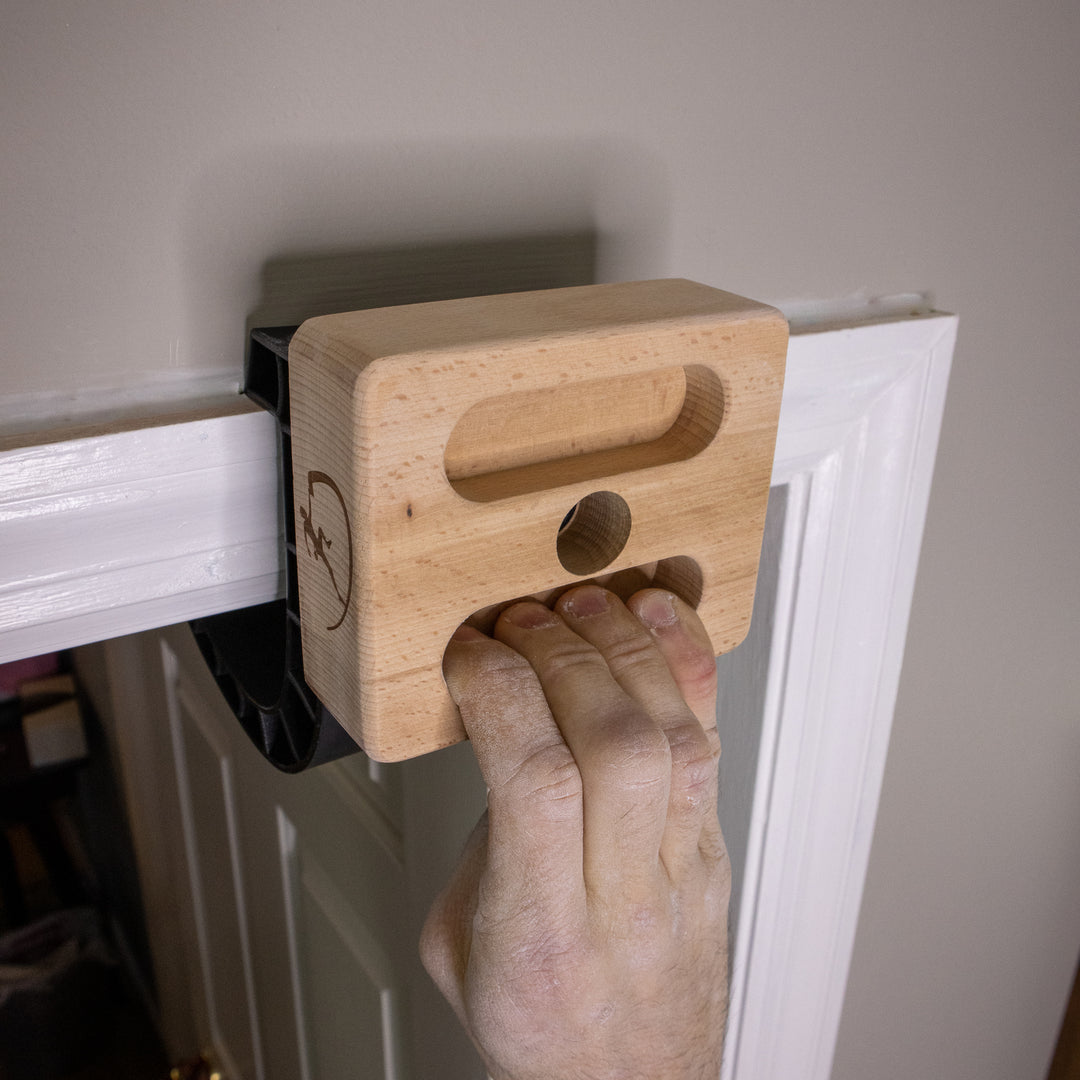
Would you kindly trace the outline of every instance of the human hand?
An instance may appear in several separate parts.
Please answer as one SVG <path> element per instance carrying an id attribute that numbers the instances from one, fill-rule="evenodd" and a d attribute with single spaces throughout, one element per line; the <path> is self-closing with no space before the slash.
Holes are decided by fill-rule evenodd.
<path id="1" fill-rule="evenodd" d="M 715 655 L 697 614 L 671 594 L 655 588 L 638 592 L 626 603 L 596 585 L 567 591 L 550 610 L 538 602 L 516 603 L 499 617 L 492 640 L 470 626 L 461 628 L 447 650 L 443 668 L 489 788 L 488 805 L 448 885 L 430 911 L 420 942 L 423 962 L 472 1038 L 494 1080 L 716 1080 L 719 1070 L 727 1003 L 727 919 L 731 870 L 716 814 L 719 741 L 715 724 Z"/>

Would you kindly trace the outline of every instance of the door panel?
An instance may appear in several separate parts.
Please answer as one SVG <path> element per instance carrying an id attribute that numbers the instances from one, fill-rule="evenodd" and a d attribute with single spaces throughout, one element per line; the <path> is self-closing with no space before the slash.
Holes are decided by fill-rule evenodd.
<path id="1" fill-rule="evenodd" d="M 157 672 L 167 709 L 176 796 L 190 882 L 177 899 L 188 911 L 199 991 L 195 1011 L 202 1046 L 230 1080 L 333 1080 L 337 1077 L 403 1080 L 413 1075 L 409 1042 L 414 1032 L 427 1045 L 438 1026 L 408 1023 L 417 981 L 427 981 L 416 954 L 416 929 L 409 901 L 403 835 L 405 769 L 372 762 L 362 754 L 295 776 L 277 772 L 251 747 L 213 681 L 185 626 L 149 634 L 146 654 L 162 657 Z M 446 1024 L 460 1058 L 464 1041 L 470 1077 L 479 1063 L 463 1035 Z M 438 815 L 434 827 L 454 824 L 454 815 Z"/>
<path id="2" fill-rule="evenodd" d="M 302 1080 L 397 1080 L 404 1075 L 401 1067 L 402 1003 L 400 975 L 386 949 L 336 884 L 331 872 L 310 853 L 312 847 L 279 807 L 278 820 L 286 901 L 286 931 L 289 943 Z"/>
<path id="3" fill-rule="evenodd" d="M 176 781 L 190 889 L 190 911 L 195 930 L 203 996 L 196 1014 L 202 1017 L 204 1039 L 213 1046 L 228 1075 L 261 1077 L 258 1020 L 253 1004 L 247 909 L 245 905 L 232 758 L 226 734 L 218 727 L 214 709 L 193 688 L 182 682 L 174 655 L 165 650 L 163 658 L 165 672 L 173 677 L 167 680 L 171 740 L 175 757 Z"/>

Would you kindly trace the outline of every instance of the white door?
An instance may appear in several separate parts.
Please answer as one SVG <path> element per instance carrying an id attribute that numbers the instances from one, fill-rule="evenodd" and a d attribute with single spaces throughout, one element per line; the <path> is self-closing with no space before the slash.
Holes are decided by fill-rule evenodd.
<path id="1" fill-rule="evenodd" d="M 467 820 L 478 813 L 485 793 L 466 749 L 445 753 L 437 770 L 426 761 L 404 766 L 378 765 L 360 754 L 299 775 L 285 775 L 270 767 L 250 745 L 214 683 L 186 626 L 142 636 L 143 677 L 163 709 L 155 738 L 169 740 L 174 774 L 160 777 L 162 799 L 176 801 L 178 814 L 166 812 L 159 820 L 179 822 L 179 835 L 161 835 L 158 842 L 182 848 L 183 876 L 176 879 L 175 903 L 184 911 L 194 1020 L 199 1044 L 233 1080 L 379 1080 L 417 1076 L 483 1077 L 477 1058 L 452 1017 L 440 1011 L 416 956 L 420 897 L 434 887 L 427 850 L 433 840 L 454 854 Z M 426 820 L 409 822 L 419 810 Z"/>
<path id="2" fill-rule="evenodd" d="M 877 803 L 955 326 L 952 317 L 931 314 L 829 329 L 794 326 L 752 636 L 721 663 L 722 817 L 736 875 L 734 968 L 724 1077 L 828 1078 Z M 176 1049 L 210 1048 L 227 1078 L 483 1077 L 479 1062 L 419 965 L 415 944 L 423 916 L 483 804 L 483 789 L 466 745 L 398 766 L 374 766 L 361 755 L 293 777 L 277 773 L 252 749 L 221 698 L 185 626 L 124 638 L 106 649 L 167 1032 Z M 261 507 L 277 483 L 272 434 L 262 417 L 244 413 L 57 445 L 78 467 L 59 476 L 41 446 L 0 454 L 6 499 L 0 506 L 16 568 L 0 620 L 0 642 L 9 657 L 271 599 L 278 589 L 277 523 L 272 516 L 222 514 L 242 500 Z M 136 530 L 108 532 L 105 560 L 86 522 L 125 501 L 141 507 Z"/>

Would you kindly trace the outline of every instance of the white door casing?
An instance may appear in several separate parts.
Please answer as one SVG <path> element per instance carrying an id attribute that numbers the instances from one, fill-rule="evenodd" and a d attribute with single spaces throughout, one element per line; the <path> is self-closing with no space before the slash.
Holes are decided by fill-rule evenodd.
<path id="1" fill-rule="evenodd" d="M 802 1077 L 827 1080 L 831 1068 L 885 762 L 956 327 L 955 317 L 940 316 L 793 337 L 805 350 L 788 369 L 772 483 L 788 490 L 761 735 L 740 907 L 748 913 L 737 934 L 724 1079 Z"/>
<path id="2" fill-rule="evenodd" d="M 768 581 L 748 644 L 720 661 L 725 752 L 721 809 L 740 880 L 725 1078 L 828 1077 L 876 812 L 956 323 L 952 316 L 929 314 L 845 327 L 793 327 L 770 503 Z M 281 588 L 276 451 L 272 418 L 234 402 L 209 416 L 0 450 L 0 523 L 6 564 L 0 587 L 0 661 L 145 629 L 273 598 Z M 262 1041 L 275 1038 L 254 998 L 259 951 L 244 943 L 245 877 L 237 819 L 202 824 L 221 829 L 237 936 L 230 947 L 248 999 L 241 1010 L 209 1017 L 240 1076 L 274 1076 Z M 307 862 L 295 816 L 280 809 L 273 827 L 286 906 L 315 891 L 323 915 L 349 909 L 322 861 Z M 393 990 L 395 955 L 372 948 L 373 932 L 355 927 L 337 934 L 358 956 L 376 988 L 385 1045 L 404 989 Z M 418 866 L 436 878 L 455 856 L 431 836 L 414 835 L 428 810 L 407 794 L 403 833 Z M 202 722 L 184 725 L 175 717 L 176 690 L 170 721 L 178 774 L 183 782 Z M 199 863 L 197 809 L 180 792 L 186 846 Z M 232 754 L 219 744 L 214 776 L 222 799 L 232 790 Z M 302 945 L 290 938 L 292 1001 L 300 1001 Z M 204 980 L 212 927 L 195 915 Z M 165 678 L 180 686 L 181 671 L 166 651 Z M 251 1020 L 242 1038 L 223 1034 L 242 1015 Z M 437 756 L 416 768 L 431 790 Z M 266 788 L 305 780 L 275 777 Z M 452 770 L 438 779 L 453 789 Z M 201 883 L 191 887 L 197 910 Z"/>

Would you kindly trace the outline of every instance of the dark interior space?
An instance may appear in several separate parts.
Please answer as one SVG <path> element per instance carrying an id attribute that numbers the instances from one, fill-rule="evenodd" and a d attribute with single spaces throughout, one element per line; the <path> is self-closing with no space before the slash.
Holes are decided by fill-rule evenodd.
<path id="1" fill-rule="evenodd" d="M 5 1080 L 152 1080 L 170 1071 L 153 1023 L 152 977 L 132 847 L 109 752 L 99 720 L 74 679 L 68 655 L 55 655 L 0 667 L 0 912 L 0 1079 Z"/>

